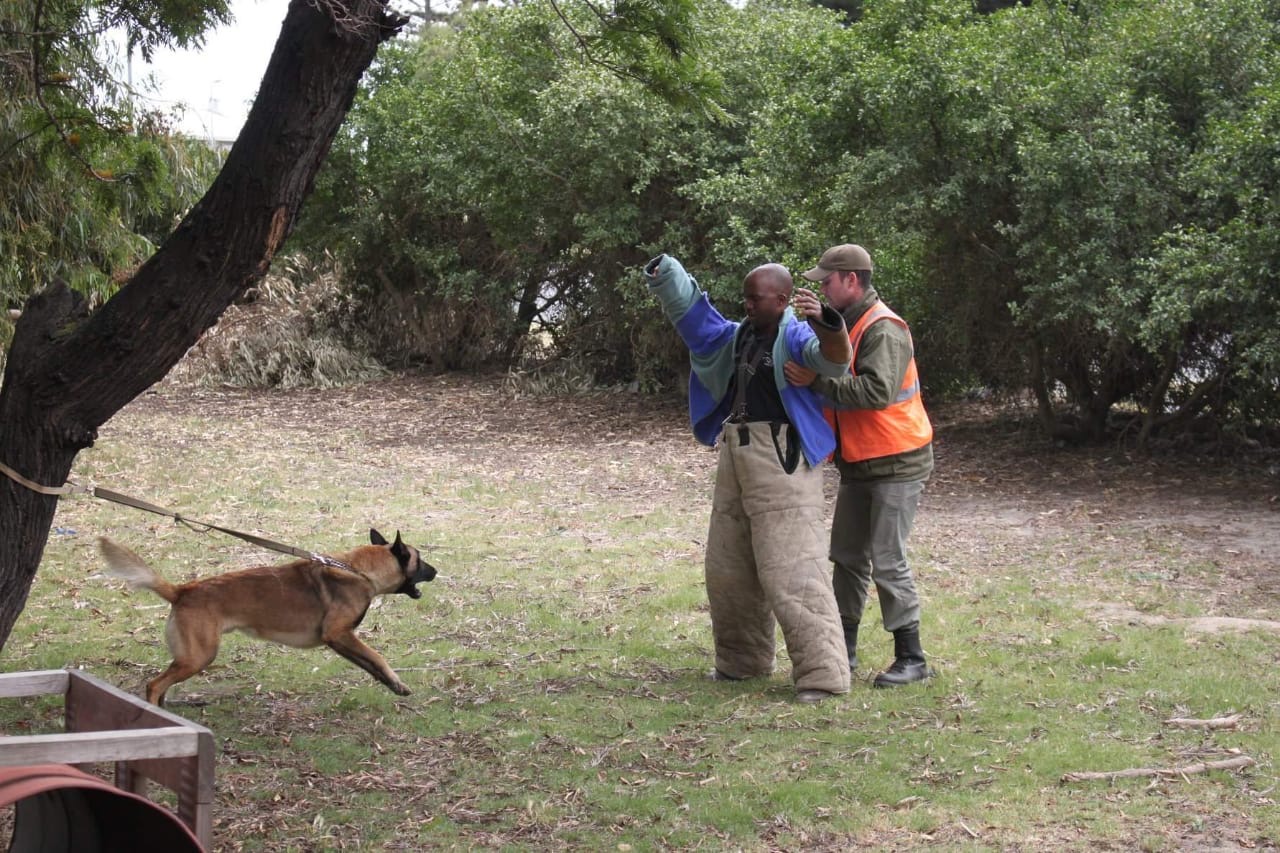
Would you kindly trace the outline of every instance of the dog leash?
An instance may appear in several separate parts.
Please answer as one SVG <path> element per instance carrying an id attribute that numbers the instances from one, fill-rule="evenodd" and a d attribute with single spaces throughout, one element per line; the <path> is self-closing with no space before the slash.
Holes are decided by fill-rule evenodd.
<path id="1" fill-rule="evenodd" d="M 47 495 L 59 495 L 77 493 L 92 494 L 92 490 L 69 481 L 63 487 L 47 487 L 27 479 L 0 461 L 0 471 L 14 481 L 30 490 Z"/>
<path id="2" fill-rule="evenodd" d="M 71 494 L 83 494 L 171 518 L 176 522 L 198 532 L 215 530 L 264 548 L 351 572 L 357 571 L 347 563 L 332 557 L 281 543 L 262 537 L 210 523 L 187 518 L 178 513 L 121 493 L 99 487 L 84 486 L 69 480 L 65 485 L 58 487 L 45 486 L 28 479 L 3 463 L 0 463 L 0 472 L 24 487 L 41 494 L 56 496 Z"/>

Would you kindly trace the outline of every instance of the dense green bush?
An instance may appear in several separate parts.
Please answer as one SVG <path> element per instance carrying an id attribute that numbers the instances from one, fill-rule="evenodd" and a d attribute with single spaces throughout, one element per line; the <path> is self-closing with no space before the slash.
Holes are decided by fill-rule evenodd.
<path id="1" fill-rule="evenodd" d="M 545 353 L 591 371 L 600 383 L 664 387 L 683 384 L 684 350 L 644 291 L 638 267 L 660 250 L 678 254 L 726 313 L 737 314 L 742 275 L 765 260 L 806 268 L 826 245 L 851 239 L 872 249 L 878 290 L 911 322 L 929 396 L 981 389 L 1032 394 L 1047 432 L 1097 441 L 1127 434 L 1144 443 L 1188 431 L 1222 437 L 1266 438 L 1280 422 L 1280 306 L 1277 268 L 1280 6 L 1273 0 L 1089 0 L 1009 6 L 960 0 L 881 0 L 860 4 L 855 20 L 798 0 L 747 3 L 690 0 L 625 21 L 574 2 L 473 9 L 385 48 L 337 143 L 293 245 L 316 257 L 331 249 L 345 268 L 342 327 L 368 341 L 384 362 L 448 369 L 528 367 Z M 0 64 L 12 94 L 0 107 L 0 185 L 14 202 L 0 214 L 0 294 L 11 304 L 54 274 L 103 293 L 163 235 L 208 174 L 163 136 L 161 119 L 122 127 L 84 101 L 84 88 L 53 89 L 60 110 L 38 109 L 22 64 Z M 72 65 L 82 44 L 58 42 L 42 78 Z M 49 6 L 18 2 L 14 10 L 81 8 L 71 0 Z"/>
<path id="2" fill-rule="evenodd" d="M 679 254 L 732 313 L 737 310 L 741 278 L 751 266 L 780 256 L 783 241 L 735 231 L 737 212 L 701 202 L 695 186 L 709 176 L 730 176 L 742 168 L 751 109 L 793 79 L 793 69 L 760 46 L 775 43 L 782 25 L 796 38 L 831 15 L 807 10 L 742 13 L 722 4 L 703 4 L 697 24 L 708 89 L 719 91 L 718 100 L 698 107 L 659 97 L 649 87 L 584 59 L 569 32 L 548 7 L 534 4 L 467 15 L 461 30 L 428 30 L 419 43 L 384 53 L 368 95 L 357 104 L 302 225 L 302 245 L 333 247 L 348 268 L 367 323 L 393 354 L 448 369 L 517 363 L 533 329 L 553 341 L 556 354 L 589 363 L 602 383 L 637 380 L 646 387 L 671 384 L 686 371 L 679 343 L 648 298 L 637 272 L 640 265 L 659 250 Z"/>
<path id="3" fill-rule="evenodd" d="M 794 176 L 816 176 L 794 202 L 830 241 L 846 235 L 867 243 L 881 260 L 882 292 L 913 321 L 926 384 L 1030 389 L 1036 394 L 1045 426 L 1055 434 L 1100 439 L 1126 428 L 1143 440 L 1199 422 L 1257 435 L 1280 421 L 1275 335 L 1278 315 L 1272 280 L 1274 169 L 1262 153 L 1273 127 L 1278 8 L 1273 3 L 1244 0 L 1215 4 L 1117 1 L 1032 5 L 979 16 L 964 2 L 892 0 L 868 5 L 862 23 L 830 35 L 841 56 L 856 57 L 799 90 L 809 94 L 769 107 L 768 120 L 782 129 L 761 140 Z M 777 185 L 770 167 L 753 175 L 764 196 Z M 787 138 L 818 143 L 785 148 Z"/>
<path id="4" fill-rule="evenodd" d="M 856 24 L 802 3 L 754 3 L 740 9 L 707 0 L 695 19 L 704 69 L 719 85 L 715 109 L 699 110 L 656 97 L 637 82 L 583 61 L 567 31 L 547 7 L 488 9 L 388 56 L 331 169 L 311 228 L 347 260 L 368 318 L 400 352 L 450 368 L 516 364 L 531 328 L 551 338 L 553 353 L 593 366 L 601 380 L 677 385 L 683 372 L 681 348 L 644 294 L 637 268 L 657 250 L 679 254 L 728 313 L 736 314 L 741 276 L 766 259 L 806 267 L 826 245 L 850 240 L 866 244 L 877 260 L 876 287 L 912 323 L 927 391 L 934 395 L 980 388 L 1032 393 L 1047 432 L 1098 441 L 1122 431 L 1144 442 L 1189 428 L 1261 436 L 1280 420 L 1280 308 L 1275 297 L 1277 8 L 1270 0 L 1227 0 L 1209 7 L 1191 0 L 1090 0 L 1013 6 L 987 15 L 965 0 L 883 0 L 865 5 Z"/>

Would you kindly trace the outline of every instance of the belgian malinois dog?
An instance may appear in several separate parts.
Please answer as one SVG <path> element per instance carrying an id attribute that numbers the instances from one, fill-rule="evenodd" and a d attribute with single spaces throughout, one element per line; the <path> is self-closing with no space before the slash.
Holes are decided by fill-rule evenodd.
<path id="1" fill-rule="evenodd" d="M 324 644 L 371 675 L 400 696 L 411 692 L 379 653 L 362 641 L 355 633 L 375 596 L 400 592 L 416 599 L 422 595 L 415 584 L 433 580 L 437 569 L 421 559 L 418 550 L 402 542 L 399 531 L 391 544 L 376 530 L 370 530 L 370 544 L 336 557 L 345 568 L 305 559 L 280 565 L 249 568 L 175 585 L 162 578 L 135 553 L 103 537 L 98 544 L 112 574 L 126 581 L 131 588 L 148 588 L 172 605 L 166 628 L 166 642 L 174 659 L 167 669 L 147 684 L 146 700 L 163 707 L 166 690 L 202 671 L 215 659 L 222 634 L 234 630 L 295 648 L 311 648 Z"/>

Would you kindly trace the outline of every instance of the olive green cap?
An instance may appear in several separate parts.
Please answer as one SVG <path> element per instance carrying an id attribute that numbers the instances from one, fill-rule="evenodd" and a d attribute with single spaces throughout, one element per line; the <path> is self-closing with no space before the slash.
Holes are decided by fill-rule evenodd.
<path id="1" fill-rule="evenodd" d="M 828 249 L 822 255 L 816 267 L 801 274 L 808 281 L 820 282 L 834 272 L 839 271 L 844 272 L 861 270 L 870 271 L 874 268 L 869 253 L 861 246 L 854 244 L 842 244 Z"/>

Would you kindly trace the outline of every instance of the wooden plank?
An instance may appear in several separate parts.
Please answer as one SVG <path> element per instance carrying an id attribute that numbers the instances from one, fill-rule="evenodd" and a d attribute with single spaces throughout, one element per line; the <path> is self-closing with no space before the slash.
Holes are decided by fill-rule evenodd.
<path id="1" fill-rule="evenodd" d="M 147 702 L 139 696 L 124 691 L 88 673 L 72 670 L 67 691 L 68 731 L 77 731 L 173 726 L 185 726 L 196 729 L 207 730 L 195 723 Z"/>
<path id="2" fill-rule="evenodd" d="M 68 690 L 66 718 L 68 731 L 92 731 L 171 726 L 183 726 L 198 734 L 200 746 L 192 758 L 179 761 L 163 760 L 132 761 L 129 769 L 199 803 L 212 803 L 214 799 L 214 769 L 215 743 L 212 732 L 208 729 L 146 702 L 90 675 L 75 672 Z"/>
<path id="3" fill-rule="evenodd" d="M 143 759 L 176 758 L 195 755 L 199 748 L 199 734 L 185 727 L 156 728 L 9 737 L 0 738 L 0 766 L 19 766 L 43 763 L 59 763 L 76 764 Z"/>
<path id="4" fill-rule="evenodd" d="M 66 710 L 67 730 L 72 731 L 179 726 L 196 733 L 198 747 L 193 754 L 184 757 L 144 759 L 116 763 L 117 784 L 127 790 L 145 794 L 148 779 L 173 790 L 178 798 L 177 813 L 208 849 L 212 844 L 212 812 L 215 800 L 215 740 L 209 729 L 145 702 L 142 698 L 123 691 L 108 683 L 83 672 L 73 671 L 67 691 Z"/>
<path id="5" fill-rule="evenodd" d="M 63 693 L 66 734 L 0 738 L 0 765 L 52 762 L 86 766 L 102 762 L 115 762 L 117 787 L 145 795 L 148 778 L 172 790 L 178 796 L 177 815 L 194 831 L 205 849 L 211 849 L 216 745 L 211 730 L 148 703 L 80 670 L 57 670 L 0 675 L 0 697 Z"/>
<path id="6" fill-rule="evenodd" d="M 68 688 L 70 676 L 67 670 L 48 670 L 40 671 L 10 673 L 0 674 L 0 698 L 14 698 L 53 694 L 65 694 Z"/>

